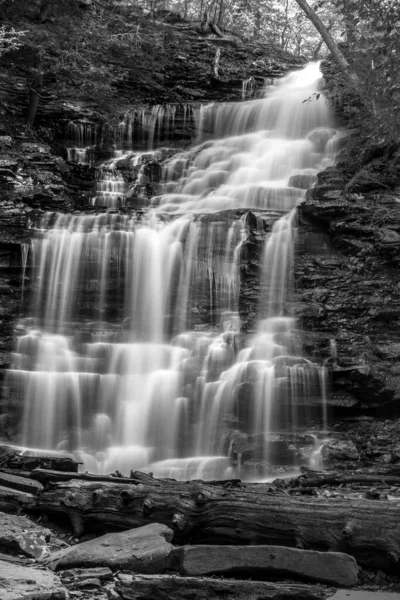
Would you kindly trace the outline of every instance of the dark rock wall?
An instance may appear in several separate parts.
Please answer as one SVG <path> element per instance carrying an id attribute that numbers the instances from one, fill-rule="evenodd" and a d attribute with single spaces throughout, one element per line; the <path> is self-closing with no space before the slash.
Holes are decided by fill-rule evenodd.
<path id="1" fill-rule="evenodd" d="M 398 413 L 400 409 L 400 369 L 397 362 L 400 357 L 400 281 L 399 275 L 400 221 L 400 205 L 396 195 L 385 191 L 372 190 L 361 193 L 346 192 L 346 178 L 340 167 L 332 167 L 319 174 L 317 186 L 307 192 L 306 199 L 298 211 L 298 233 L 295 269 L 296 291 L 302 328 L 306 331 L 305 344 L 309 353 L 323 357 L 332 368 L 331 406 L 336 407 L 337 414 L 363 413 L 377 415 Z"/>

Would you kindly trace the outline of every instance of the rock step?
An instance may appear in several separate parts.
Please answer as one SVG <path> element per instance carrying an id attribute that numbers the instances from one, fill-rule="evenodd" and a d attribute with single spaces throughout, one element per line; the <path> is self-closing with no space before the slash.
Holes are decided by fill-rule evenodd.
<path id="1" fill-rule="evenodd" d="M 248 576 L 259 576 L 263 577 L 271 575 L 314 581 L 344 587 L 351 587 L 357 584 L 358 578 L 358 567 L 355 559 L 347 554 L 336 552 L 323 552 L 303 550 L 280 546 L 185 546 L 174 549 L 169 558 L 169 569 L 177 571 L 184 576 L 198 576 L 216 574 L 223 575 L 244 574 Z"/>
<path id="2" fill-rule="evenodd" d="M 30 479 L 16 475 L 2 472 L 0 472 L 0 485 L 4 487 L 10 488 L 24 492 L 35 494 L 35 495 L 44 490 L 43 486 L 40 482 Z"/>
<path id="3" fill-rule="evenodd" d="M 115 589 L 124 600 L 170 600 L 219 600 L 268 600 L 324 600 L 328 595 L 325 589 L 318 586 L 296 585 L 254 581 L 230 580 L 221 580 L 213 578 L 205 578 L 166 576 L 144 576 L 136 575 L 131 577 L 131 582 L 126 576 L 123 581 L 116 582 Z"/>
<path id="4" fill-rule="evenodd" d="M 75 545 L 52 554 L 50 558 L 44 561 L 57 570 L 86 568 L 97 569 L 101 567 L 107 567 L 113 570 L 125 570 L 140 573 L 164 573 L 166 569 L 166 560 L 174 548 L 170 542 L 173 536 L 173 531 L 165 525 L 156 523 L 151 524 L 126 531 L 107 534 L 92 540 Z"/>
<path id="5" fill-rule="evenodd" d="M 0 596 L 1 600 L 67 600 L 69 597 L 67 590 L 61 583 L 59 578 L 54 573 L 27 566 L 20 566 L 6 561 L 0 560 Z"/>

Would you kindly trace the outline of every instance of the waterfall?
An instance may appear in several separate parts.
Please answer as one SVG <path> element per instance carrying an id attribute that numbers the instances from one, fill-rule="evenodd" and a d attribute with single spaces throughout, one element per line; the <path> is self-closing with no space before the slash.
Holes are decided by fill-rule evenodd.
<path id="1" fill-rule="evenodd" d="M 162 191 L 139 211 L 117 212 L 131 192 L 117 167 L 120 159 L 141 170 L 147 160 L 144 150 L 119 154 L 99 168 L 94 206 L 102 210 L 87 214 L 48 214 L 43 218 L 31 248 L 33 295 L 27 315 L 18 325 L 19 336 L 6 382 L 7 393 L 23 402 L 22 444 L 28 447 L 69 453 L 79 458 L 90 471 L 105 473 L 117 469 L 127 474 L 134 469 L 182 479 L 194 478 L 255 477 L 254 472 L 265 475 L 274 464 L 297 460 L 277 455 L 278 441 L 288 432 L 307 429 L 312 422 L 326 422 L 327 371 L 303 355 L 298 327 L 290 309 L 289 292 L 293 291 L 293 272 L 296 208 L 319 170 L 332 163 L 339 133 L 333 129 L 329 109 L 322 95 L 316 100 L 320 76 L 317 64 L 309 66 L 265 87 L 264 98 L 241 102 L 203 106 L 197 117 L 197 146 L 164 162 Z M 240 332 L 239 301 L 241 289 L 240 271 L 248 232 L 246 213 L 251 209 L 256 216 L 260 234 L 265 236 L 259 287 L 257 330 L 246 336 Z M 173 128 L 177 114 L 172 106 L 157 107 L 147 116 L 126 117 L 120 128 L 125 144 L 135 138 L 134 127 L 139 122 L 146 146 L 160 136 L 161 123 Z M 82 143 L 94 137 L 83 128 L 74 133 Z M 195 118 L 184 109 L 180 120 Z"/>

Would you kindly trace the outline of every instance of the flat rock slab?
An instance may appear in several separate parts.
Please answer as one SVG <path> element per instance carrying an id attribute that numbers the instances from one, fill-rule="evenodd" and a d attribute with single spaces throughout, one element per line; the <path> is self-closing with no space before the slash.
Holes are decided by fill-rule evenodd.
<path id="1" fill-rule="evenodd" d="M 229 575 L 235 574 L 258 575 L 272 574 L 312 581 L 316 581 L 342 587 L 351 587 L 357 584 L 358 578 L 358 567 L 354 558 L 344 553 L 310 551 L 280 546 L 185 546 L 174 549 L 169 558 L 168 565 L 170 569 L 178 571 L 181 575 L 197 576 L 214 574 Z"/>
<path id="2" fill-rule="evenodd" d="M 0 561 L 0 596 L 1 600 L 68 600 L 68 593 L 61 583 L 57 575 L 49 571 L 36 568 L 17 565 L 1 560 Z"/>
<path id="3" fill-rule="evenodd" d="M 6 487 L 21 491 L 26 492 L 33 494 L 37 494 L 43 491 L 44 487 L 41 483 L 32 479 L 8 473 L 0 472 L 0 485 Z"/>
<path id="4" fill-rule="evenodd" d="M 319 586 L 313 586 L 290 584 L 282 584 L 258 581 L 228 580 L 209 578 L 166 576 L 140 576 L 133 576 L 130 582 L 126 578 L 116 583 L 115 589 L 124 600 L 172 600 L 221 600 L 271 600 L 324 600 L 327 596 L 326 590 Z"/>
<path id="5" fill-rule="evenodd" d="M 42 527 L 23 516 L 0 513 L 0 548 L 8 549 L 31 558 L 40 559 L 49 553 L 47 542 L 49 542 L 51 537 L 51 533 L 49 529 Z"/>
<path id="6" fill-rule="evenodd" d="M 351 590 L 341 589 L 343 590 L 338 590 L 335 594 L 329 597 L 329 600 L 400 600 L 400 594 L 392 592 L 384 592 L 365 590 Z"/>
<path id="7" fill-rule="evenodd" d="M 154 523 L 141 527 L 121 532 L 108 534 L 87 542 L 81 543 L 53 554 L 50 558 L 51 568 L 61 569 L 101 567 L 108 567 L 114 570 L 118 569 L 129 570 L 139 573 L 164 573 L 166 568 L 166 559 L 174 548 L 170 543 L 173 536 L 173 531 L 165 525 Z"/>

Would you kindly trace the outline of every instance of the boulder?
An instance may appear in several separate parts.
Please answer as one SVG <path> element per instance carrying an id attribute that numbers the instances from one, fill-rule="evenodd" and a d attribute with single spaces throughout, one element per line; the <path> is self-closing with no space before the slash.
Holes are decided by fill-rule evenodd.
<path id="1" fill-rule="evenodd" d="M 0 136 L 0 150 L 3 151 L 8 150 L 12 145 L 12 139 L 10 136 L 4 135 L 5 136 Z"/>
<path id="2" fill-rule="evenodd" d="M 81 543 L 53 554 L 49 561 L 52 567 L 58 569 L 108 567 L 114 570 L 121 569 L 147 574 L 165 572 L 167 558 L 174 547 L 169 543 L 173 536 L 173 531 L 166 526 L 158 523 L 153 523 L 142 527 L 128 530 L 123 532 L 111 533 L 86 542 Z"/>
<path id="3" fill-rule="evenodd" d="M 198 576 L 215 574 L 222 575 L 242 574 L 248 576 L 267 575 L 279 575 L 285 577 L 310 581 L 316 581 L 342 587 L 350 587 L 356 585 L 358 578 L 358 567 L 356 561 L 353 557 L 343 553 L 310 551 L 278 546 L 202 546 L 185 546 L 174 549 L 169 558 L 169 565 L 172 570 L 176 570 L 181 574 L 187 576 Z"/>
<path id="4" fill-rule="evenodd" d="M 31 558 L 40 559 L 50 553 L 47 544 L 51 539 L 51 531 L 34 523 L 27 518 L 23 516 L 0 513 L 0 548 L 5 548 L 26 556 Z"/>
<path id="5" fill-rule="evenodd" d="M 61 583 L 57 575 L 49 571 L 43 570 L 37 568 L 17 565 L 6 561 L 0 560 L 0 596 L 2 600 L 67 600 L 69 596 L 67 591 Z"/>
<path id="6" fill-rule="evenodd" d="M 358 460 L 360 456 L 356 446 L 352 440 L 335 440 L 333 439 L 328 441 L 327 446 L 328 455 L 330 460 Z"/>

